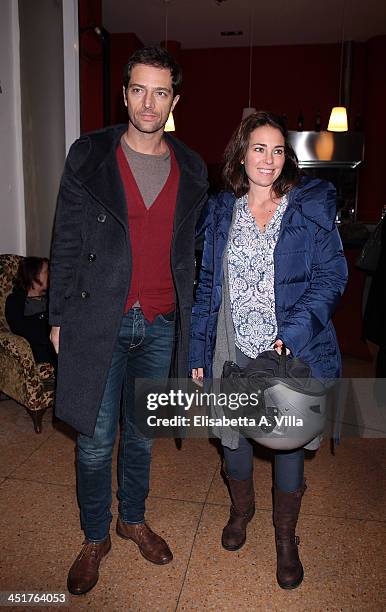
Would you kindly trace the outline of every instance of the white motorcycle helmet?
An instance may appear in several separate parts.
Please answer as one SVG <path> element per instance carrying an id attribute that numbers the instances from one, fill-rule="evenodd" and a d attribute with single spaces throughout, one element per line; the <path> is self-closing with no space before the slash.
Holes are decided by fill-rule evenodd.
<path id="1" fill-rule="evenodd" d="M 244 407 L 240 424 L 237 428 L 241 435 L 253 439 L 263 446 L 277 450 L 293 450 L 304 446 L 324 431 L 327 411 L 327 387 L 320 381 L 311 377 L 311 368 L 299 359 L 285 357 L 285 350 L 280 356 L 274 351 L 266 351 L 260 355 L 244 369 L 229 362 L 225 363 L 222 382 L 227 381 L 223 389 L 227 393 L 234 391 L 252 393 L 259 398 L 258 405 L 252 403 Z M 225 409 L 226 416 L 235 417 L 234 411 Z"/>
<path id="2" fill-rule="evenodd" d="M 309 384 L 302 389 L 293 385 L 288 379 L 272 379 L 269 387 L 263 390 L 265 409 L 257 412 L 256 420 L 258 424 L 254 427 L 248 427 L 248 431 L 241 430 L 242 434 L 248 436 L 264 446 L 277 450 L 291 450 L 305 446 L 314 438 L 323 433 L 326 421 L 326 406 L 327 400 L 326 391 L 323 385 L 314 380 L 311 389 Z"/>

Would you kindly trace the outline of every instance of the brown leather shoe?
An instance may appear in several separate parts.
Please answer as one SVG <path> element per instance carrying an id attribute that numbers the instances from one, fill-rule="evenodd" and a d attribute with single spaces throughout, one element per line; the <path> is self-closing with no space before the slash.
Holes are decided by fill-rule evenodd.
<path id="1" fill-rule="evenodd" d="M 134 541 L 138 546 L 140 551 L 144 558 L 153 563 L 161 565 L 166 564 L 172 561 L 173 555 L 164 539 L 152 531 L 145 522 L 137 524 L 124 523 L 119 516 L 117 521 L 117 525 L 116 529 L 117 533 L 120 537 Z"/>
<path id="2" fill-rule="evenodd" d="M 69 592 L 74 595 L 81 595 L 86 593 L 92 589 L 97 583 L 99 576 L 99 566 L 103 558 L 107 555 L 111 548 L 110 534 L 103 542 L 99 543 L 89 542 L 85 540 L 83 548 L 74 562 L 69 571 L 67 585 Z"/>

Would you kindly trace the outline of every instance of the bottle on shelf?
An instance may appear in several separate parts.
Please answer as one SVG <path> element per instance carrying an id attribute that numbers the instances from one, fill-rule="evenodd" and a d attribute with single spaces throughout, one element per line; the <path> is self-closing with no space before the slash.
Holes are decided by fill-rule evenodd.
<path id="1" fill-rule="evenodd" d="M 303 131 L 304 129 L 304 118 L 302 110 L 300 110 L 298 115 L 297 122 L 297 131 Z"/>
<path id="2" fill-rule="evenodd" d="M 321 122 L 320 109 L 317 109 L 315 120 L 315 130 L 316 132 L 320 132 L 321 130 Z"/>

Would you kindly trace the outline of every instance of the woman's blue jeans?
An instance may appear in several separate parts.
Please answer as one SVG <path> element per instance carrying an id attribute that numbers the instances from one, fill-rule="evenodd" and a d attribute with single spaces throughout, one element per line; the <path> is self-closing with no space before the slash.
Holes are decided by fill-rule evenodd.
<path id="1" fill-rule="evenodd" d="M 147 322 L 140 308 L 132 308 L 123 318 L 113 355 L 105 389 L 99 412 L 93 437 L 79 434 L 77 441 L 77 486 L 81 517 L 81 524 L 87 540 L 99 543 L 107 537 L 112 516 L 110 510 L 112 499 L 112 457 L 119 421 L 121 416 L 121 430 L 118 460 L 118 484 L 119 514 L 124 522 L 135 524 L 144 522 L 145 501 L 148 496 L 152 441 L 140 434 L 135 424 L 135 403 L 134 398 L 135 378 L 167 379 L 170 367 L 175 333 L 174 317 L 157 316 L 152 323 Z"/>
<path id="2" fill-rule="evenodd" d="M 292 451 L 274 451 L 274 474 L 275 484 L 277 488 L 283 491 L 290 492 L 297 490 L 302 486 L 304 477 L 304 449 L 300 448 Z M 224 457 L 227 475 L 232 478 L 238 480 L 245 480 L 252 477 L 253 471 L 253 446 L 249 440 L 240 436 L 238 448 L 233 450 L 224 446 Z M 236 358 L 237 364 L 241 367 L 246 367 L 251 359 L 245 355 L 236 347 Z"/>

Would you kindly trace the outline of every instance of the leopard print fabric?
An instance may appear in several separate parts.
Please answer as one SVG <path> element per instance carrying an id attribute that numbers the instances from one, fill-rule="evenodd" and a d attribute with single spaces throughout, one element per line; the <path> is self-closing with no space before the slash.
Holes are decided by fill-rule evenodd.
<path id="1" fill-rule="evenodd" d="M 43 389 L 45 391 L 50 391 L 55 389 L 55 371 L 53 365 L 49 363 L 39 363 L 37 365 L 38 375 L 42 383 Z"/>
<path id="2" fill-rule="evenodd" d="M 42 380 L 48 380 L 54 378 L 55 375 L 53 366 L 49 363 L 38 363 L 37 366 L 39 378 Z"/>
<path id="3" fill-rule="evenodd" d="M 0 332 L 5 330 L 10 331 L 5 316 L 5 305 L 6 299 L 12 290 L 19 263 L 22 257 L 17 255 L 0 255 Z"/>
<path id="4" fill-rule="evenodd" d="M 21 257 L 16 255 L 0 255 L 0 390 L 19 403 L 32 410 L 37 410 L 51 406 L 54 400 L 53 382 L 54 378 L 54 370 L 50 364 L 36 364 L 33 357 L 31 347 L 26 339 L 16 335 L 11 332 L 5 317 L 5 304 L 7 296 L 11 293 L 14 280 Z"/>

